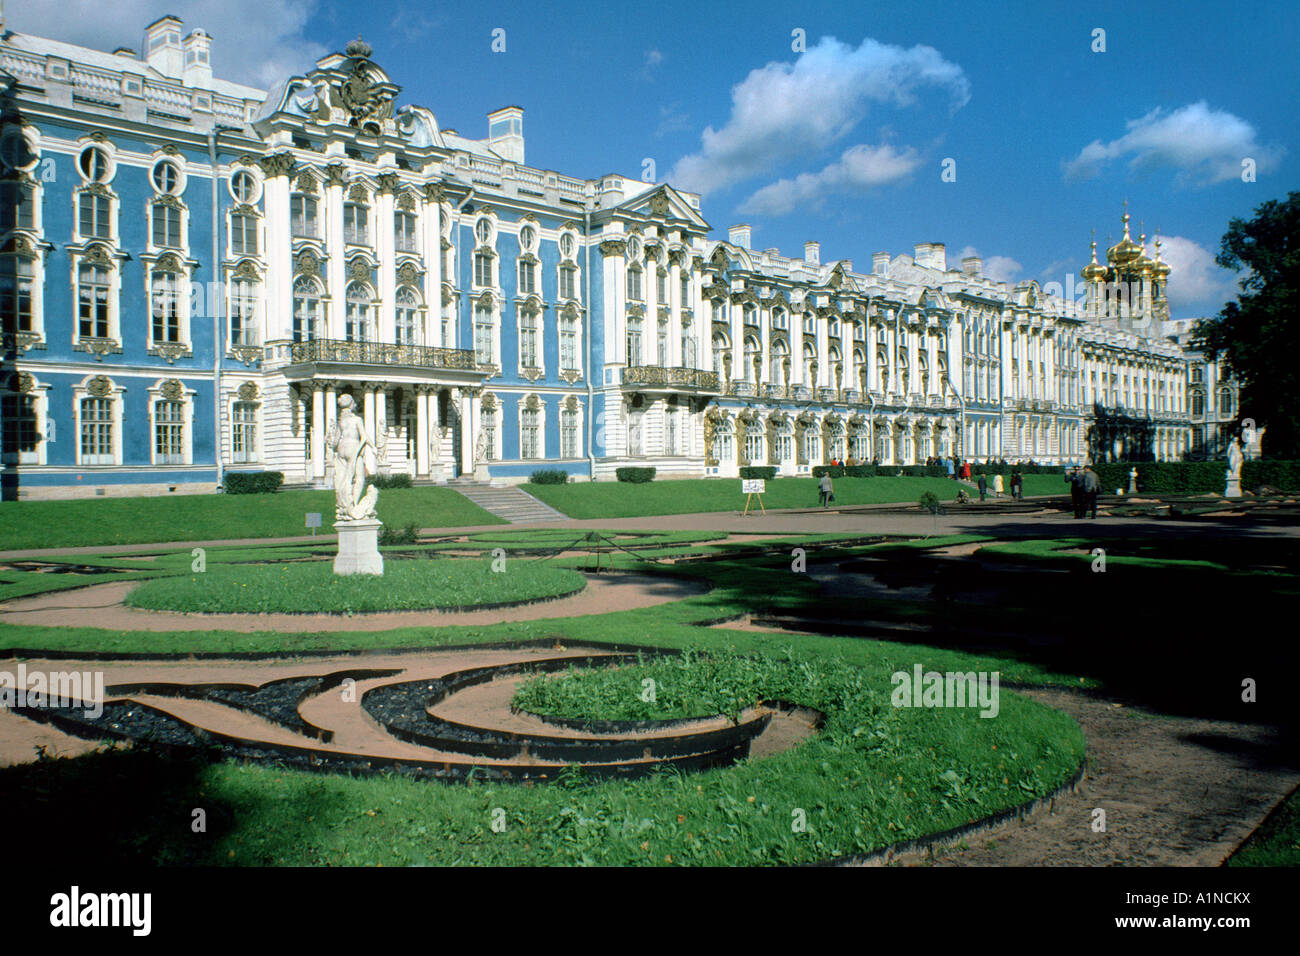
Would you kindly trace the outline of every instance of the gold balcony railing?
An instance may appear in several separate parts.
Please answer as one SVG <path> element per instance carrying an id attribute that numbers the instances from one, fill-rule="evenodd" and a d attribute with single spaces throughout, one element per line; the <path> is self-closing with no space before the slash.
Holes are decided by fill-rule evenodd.
<path id="1" fill-rule="evenodd" d="M 719 375 L 715 372 L 700 369 L 681 367 L 643 366 L 628 366 L 623 373 L 623 384 L 628 385 L 674 388 L 708 392 L 719 392 Z"/>

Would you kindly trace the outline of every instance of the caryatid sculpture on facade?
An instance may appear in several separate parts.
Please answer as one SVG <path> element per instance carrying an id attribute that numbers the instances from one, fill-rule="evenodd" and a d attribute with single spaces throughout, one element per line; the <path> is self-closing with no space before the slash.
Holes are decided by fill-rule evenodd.
<path id="1" fill-rule="evenodd" d="M 351 395 L 343 394 L 338 399 L 339 417 L 331 426 L 326 443 L 333 453 L 333 476 L 336 495 L 336 519 L 345 521 L 371 519 L 375 518 L 378 492 L 373 486 L 367 489 L 367 478 L 375 472 L 375 447 L 362 419 L 355 413 L 355 404 Z"/>

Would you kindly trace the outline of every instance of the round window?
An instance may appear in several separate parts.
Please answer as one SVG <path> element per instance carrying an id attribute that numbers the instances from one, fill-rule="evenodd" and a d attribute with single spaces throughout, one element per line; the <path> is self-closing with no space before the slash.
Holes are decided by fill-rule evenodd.
<path id="1" fill-rule="evenodd" d="M 177 192 L 180 176 L 177 166 L 173 163 L 166 160 L 155 165 L 152 175 L 153 184 L 158 192 L 162 194 L 171 194 Z"/>
<path id="2" fill-rule="evenodd" d="M 241 204 L 250 204 L 256 201 L 258 194 L 258 183 L 255 176 L 247 171 L 238 171 L 232 175 L 230 182 L 230 189 L 233 197 Z"/>
<path id="3" fill-rule="evenodd" d="M 487 219 L 481 219 L 476 223 L 475 230 L 475 234 L 477 239 L 480 244 L 487 244 L 491 237 L 491 226 Z"/>
<path id="4" fill-rule="evenodd" d="M 565 258 L 573 258 L 576 246 L 574 238 L 571 234 L 566 233 L 561 236 L 560 241 L 560 251 Z"/>
<path id="5" fill-rule="evenodd" d="M 82 173 L 89 182 L 104 182 L 111 176 L 111 164 L 107 152 L 101 148 L 91 146 L 82 152 L 79 159 L 79 165 Z"/>

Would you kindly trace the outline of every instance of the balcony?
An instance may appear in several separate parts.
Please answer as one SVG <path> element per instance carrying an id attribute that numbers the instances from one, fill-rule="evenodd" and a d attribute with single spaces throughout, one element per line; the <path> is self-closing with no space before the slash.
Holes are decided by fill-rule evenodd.
<path id="1" fill-rule="evenodd" d="M 622 381 L 625 386 L 645 386 L 655 390 L 705 392 L 719 392 L 719 378 L 716 372 L 693 368 L 652 366 L 628 366 L 623 371 Z"/>
<path id="2" fill-rule="evenodd" d="M 401 368 L 426 368 L 477 372 L 479 368 L 472 350 L 402 344 L 324 339 L 315 339 L 289 344 L 290 365 L 315 364 L 361 365 Z"/>
<path id="3" fill-rule="evenodd" d="M 819 387 L 817 390 L 817 401 L 825 403 L 834 402 L 837 397 L 837 389 L 830 387 Z"/>
<path id="4" fill-rule="evenodd" d="M 809 387 L 802 385 L 795 385 L 790 387 L 790 394 L 793 399 L 803 401 L 808 401 L 812 399 L 812 391 Z"/>
<path id="5" fill-rule="evenodd" d="M 757 390 L 755 384 L 744 380 L 730 382 L 726 390 L 726 394 L 739 397 L 755 397 Z"/>
<path id="6" fill-rule="evenodd" d="M 762 387 L 762 393 L 763 397 L 771 399 L 781 399 L 786 397 L 787 393 L 787 388 L 781 385 L 770 383 L 765 383 Z"/>

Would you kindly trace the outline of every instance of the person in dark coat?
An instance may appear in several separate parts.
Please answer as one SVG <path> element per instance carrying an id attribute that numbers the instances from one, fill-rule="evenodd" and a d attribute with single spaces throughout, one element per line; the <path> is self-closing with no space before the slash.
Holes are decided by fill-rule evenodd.
<path id="1" fill-rule="evenodd" d="M 1066 473 L 1065 481 L 1069 483 L 1073 512 L 1076 519 L 1083 519 L 1083 493 L 1081 487 L 1082 475 L 1080 467 L 1076 466 Z"/>
<path id="2" fill-rule="evenodd" d="M 1090 512 L 1089 516 L 1094 520 L 1097 516 L 1097 505 L 1098 495 L 1101 487 L 1099 476 L 1089 467 L 1084 468 L 1080 484 L 1083 501 L 1082 513 Z"/>
<path id="3" fill-rule="evenodd" d="M 832 480 L 829 473 L 823 473 L 819 483 L 819 491 L 820 501 L 823 508 L 827 507 L 828 503 L 833 499 L 833 487 Z"/>
<path id="4" fill-rule="evenodd" d="M 1010 486 L 1013 499 L 1018 500 L 1022 500 L 1022 476 L 1018 468 L 1011 473 Z"/>
<path id="5" fill-rule="evenodd" d="M 985 474 L 981 473 L 978 477 L 977 483 L 981 502 L 986 500 L 987 484 L 987 479 Z"/>

